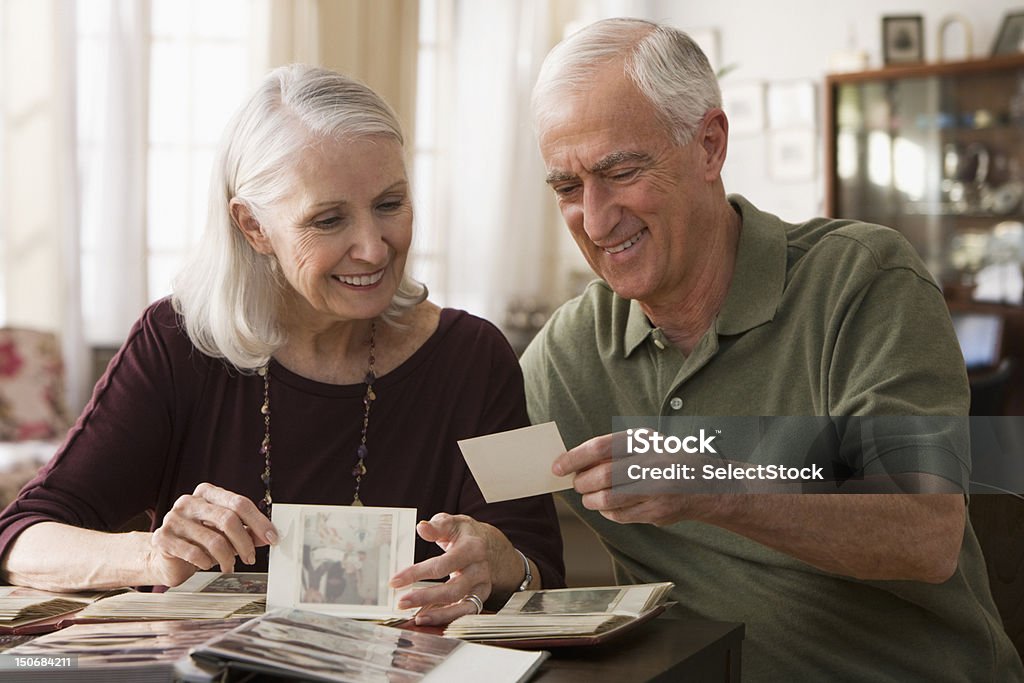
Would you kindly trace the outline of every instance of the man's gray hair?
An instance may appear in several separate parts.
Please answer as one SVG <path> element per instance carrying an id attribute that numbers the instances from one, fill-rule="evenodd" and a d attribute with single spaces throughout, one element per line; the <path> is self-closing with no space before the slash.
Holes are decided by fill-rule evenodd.
<path id="1" fill-rule="evenodd" d="M 329 70 L 302 65 L 290 65 L 275 69 L 265 78 L 251 98 L 235 113 L 224 134 L 211 177 L 206 230 L 194 256 L 174 281 L 173 303 L 193 344 L 206 355 L 226 360 L 241 371 L 261 368 L 286 340 L 278 321 L 286 283 L 275 258 L 255 251 L 235 224 L 229 211 L 232 198 L 244 203 L 257 220 L 290 190 L 290 172 L 305 149 L 327 139 L 349 140 L 380 136 L 404 143 L 399 121 L 387 103 L 363 83 Z M 427 297 L 426 287 L 405 275 L 384 317 L 392 320 Z"/>
<path id="2" fill-rule="evenodd" d="M 700 47 L 684 32 L 676 28 L 639 19 L 614 18 L 595 22 L 574 33 L 553 48 L 542 65 L 532 96 L 534 122 L 538 132 L 543 129 L 555 106 L 555 98 L 566 91 L 584 95 L 594 73 L 613 60 L 622 60 L 625 74 L 654 108 L 678 144 L 688 144 L 707 110 L 721 106 L 721 96 L 716 76 Z"/>

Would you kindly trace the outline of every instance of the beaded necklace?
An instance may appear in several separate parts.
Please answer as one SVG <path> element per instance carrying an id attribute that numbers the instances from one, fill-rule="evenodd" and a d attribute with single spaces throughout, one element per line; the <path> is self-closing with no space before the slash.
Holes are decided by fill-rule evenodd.
<path id="1" fill-rule="evenodd" d="M 352 471 L 355 482 L 355 492 L 351 505 L 356 506 L 364 505 L 359 495 L 362 478 L 367 472 L 365 461 L 368 455 L 367 437 L 371 404 L 376 398 L 373 386 L 376 378 L 374 370 L 375 362 L 375 341 L 376 321 L 371 321 L 368 364 L 368 368 L 364 381 L 366 389 L 363 399 L 364 408 L 360 440 L 356 450 L 357 461 Z M 271 483 L 271 448 L 270 425 L 271 414 L 269 392 L 270 381 L 269 366 L 265 364 L 256 371 L 263 379 L 263 403 L 260 411 L 264 421 L 264 435 L 259 451 L 264 457 L 264 469 L 260 478 L 265 488 L 264 496 L 258 503 L 259 509 L 270 518 L 272 506 Z"/>

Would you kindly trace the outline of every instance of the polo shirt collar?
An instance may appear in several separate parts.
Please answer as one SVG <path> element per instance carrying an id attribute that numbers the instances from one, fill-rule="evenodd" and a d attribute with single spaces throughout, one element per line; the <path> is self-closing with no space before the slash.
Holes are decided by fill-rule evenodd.
<path id="1" fill-rule="evenodd" d="M 736 262 L 728 294 L 715 323 L 717 334 L 730 335 L 740 334 L 772 320 L 780 304 L 785 284 L 787 265 L 787 237 L 785 224 L 776 216 L 759 211 L 744 197 L 735 194 L 728 197 L 729 201 L 740 214 L 742 225 Z"/>
<path id="2" fill-rule="evenodd" d="M 647 318 L 638 301 L 634 300 L 630 300 L 630 306 L 625 328 L 623 352 L 624 350 L 624 357 L 629 357 L 635 349 L 643 343 L 648 336 L 652 334 L 654 329 L 650 322 Z"/>
<path id="3" fill-rule="evenodd" d="M 741 195 L 729 195 L 728 200 L 741 216 L 742 225 L 735 269 L 729 291 L 715 324 L 716 332 L 721 335 L 731 335 L 743 333 L 773 319 L 781 300 L 785 282 L 787 262 L 787 242 L 785 224 L 775 216 L 760 211 Z M 631 299 L 623 341 L 623 351 L 626 358 L 653 333 L 654 329 L 637 301 Z"/>

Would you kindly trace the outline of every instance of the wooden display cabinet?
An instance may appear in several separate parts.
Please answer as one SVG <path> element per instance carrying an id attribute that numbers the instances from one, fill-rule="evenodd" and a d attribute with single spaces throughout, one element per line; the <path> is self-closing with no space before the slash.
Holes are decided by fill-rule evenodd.
<path id="1" fill-rule="evenodd" d="M 1015 356 L 1016 367 L 1008 409 L 1019 414 L 1024 402 L 1024 332 L 1020 324 L 1024 311 L 1020 305 L 975 304 L 971 297 L 976 270 L 987 264 L 1020 262 L 1024 255 L 987 241 L 996 224 L 1024 221 L 1024 54 L 969 61 L 894 67 L 873 71 L 832 75 L 826 78 L 826 210 L 829 216 L 857 219 L 894 227 L 915 247 L 957 311 L 1000 311 L 1006 316 L 1002 354 Z"/>

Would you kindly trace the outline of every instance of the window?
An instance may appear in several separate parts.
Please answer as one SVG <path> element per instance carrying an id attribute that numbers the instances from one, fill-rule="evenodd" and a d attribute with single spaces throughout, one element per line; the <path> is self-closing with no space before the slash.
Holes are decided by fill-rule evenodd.
<path id="1" fill-rule="evenodd" d="M 244 0 L 131 0 L 79 0 L 77 19 L 78 148 L 83 223 L 81 234 L 82 303 L 88 342 L 104 344 L 119 343 L 140 306 L 170 293 L 172 279 L 205 227 L 208 181 L 217 143 L 230 116 L 250 87 L 250 29 L 254 4 Z M 134 289 L 127 297 L 112 291 L 112 284 Z M 105 311 L 105 298 L 121 297 Z M 119 136 L 121 125 L 134 132 Z M 125 272 L 109 274 L 112 267 Z"/>
<path id="2" fill-rule="evenodd" d="M 432 299 L 443 306 L 447 296 L 447 282 L 444 256 L 447 252 L 446 226 L 448 214 L 441 185 L 448 176 L 445 170 L 447 159 L 443 137 L 444 129 L 438 125 L 440 103 L 448 101 L 442 94 L 448 85 L 446 76 L 449 72 L 445 67 L 451 58 L 450 17 L 452 10 L 451 0 L 420 0 L 417 65 L 417 84 L 412 178 L 416 218 L 413 247 L 408 268 L 413 277 L 429 285 Z"/>
<path id="3" fill-rule="evenodd" d="M 205 227 L 209 178 L 217 144 L 226 122 L 250 89 L 249 46 L 250 3 L 245 0 L 189 0 L 152 0 L 150 47 L 150 87 L 148 127 L 147 231 L 148 299 L 152 301 L 171 292 L 170 283 Z"/>

